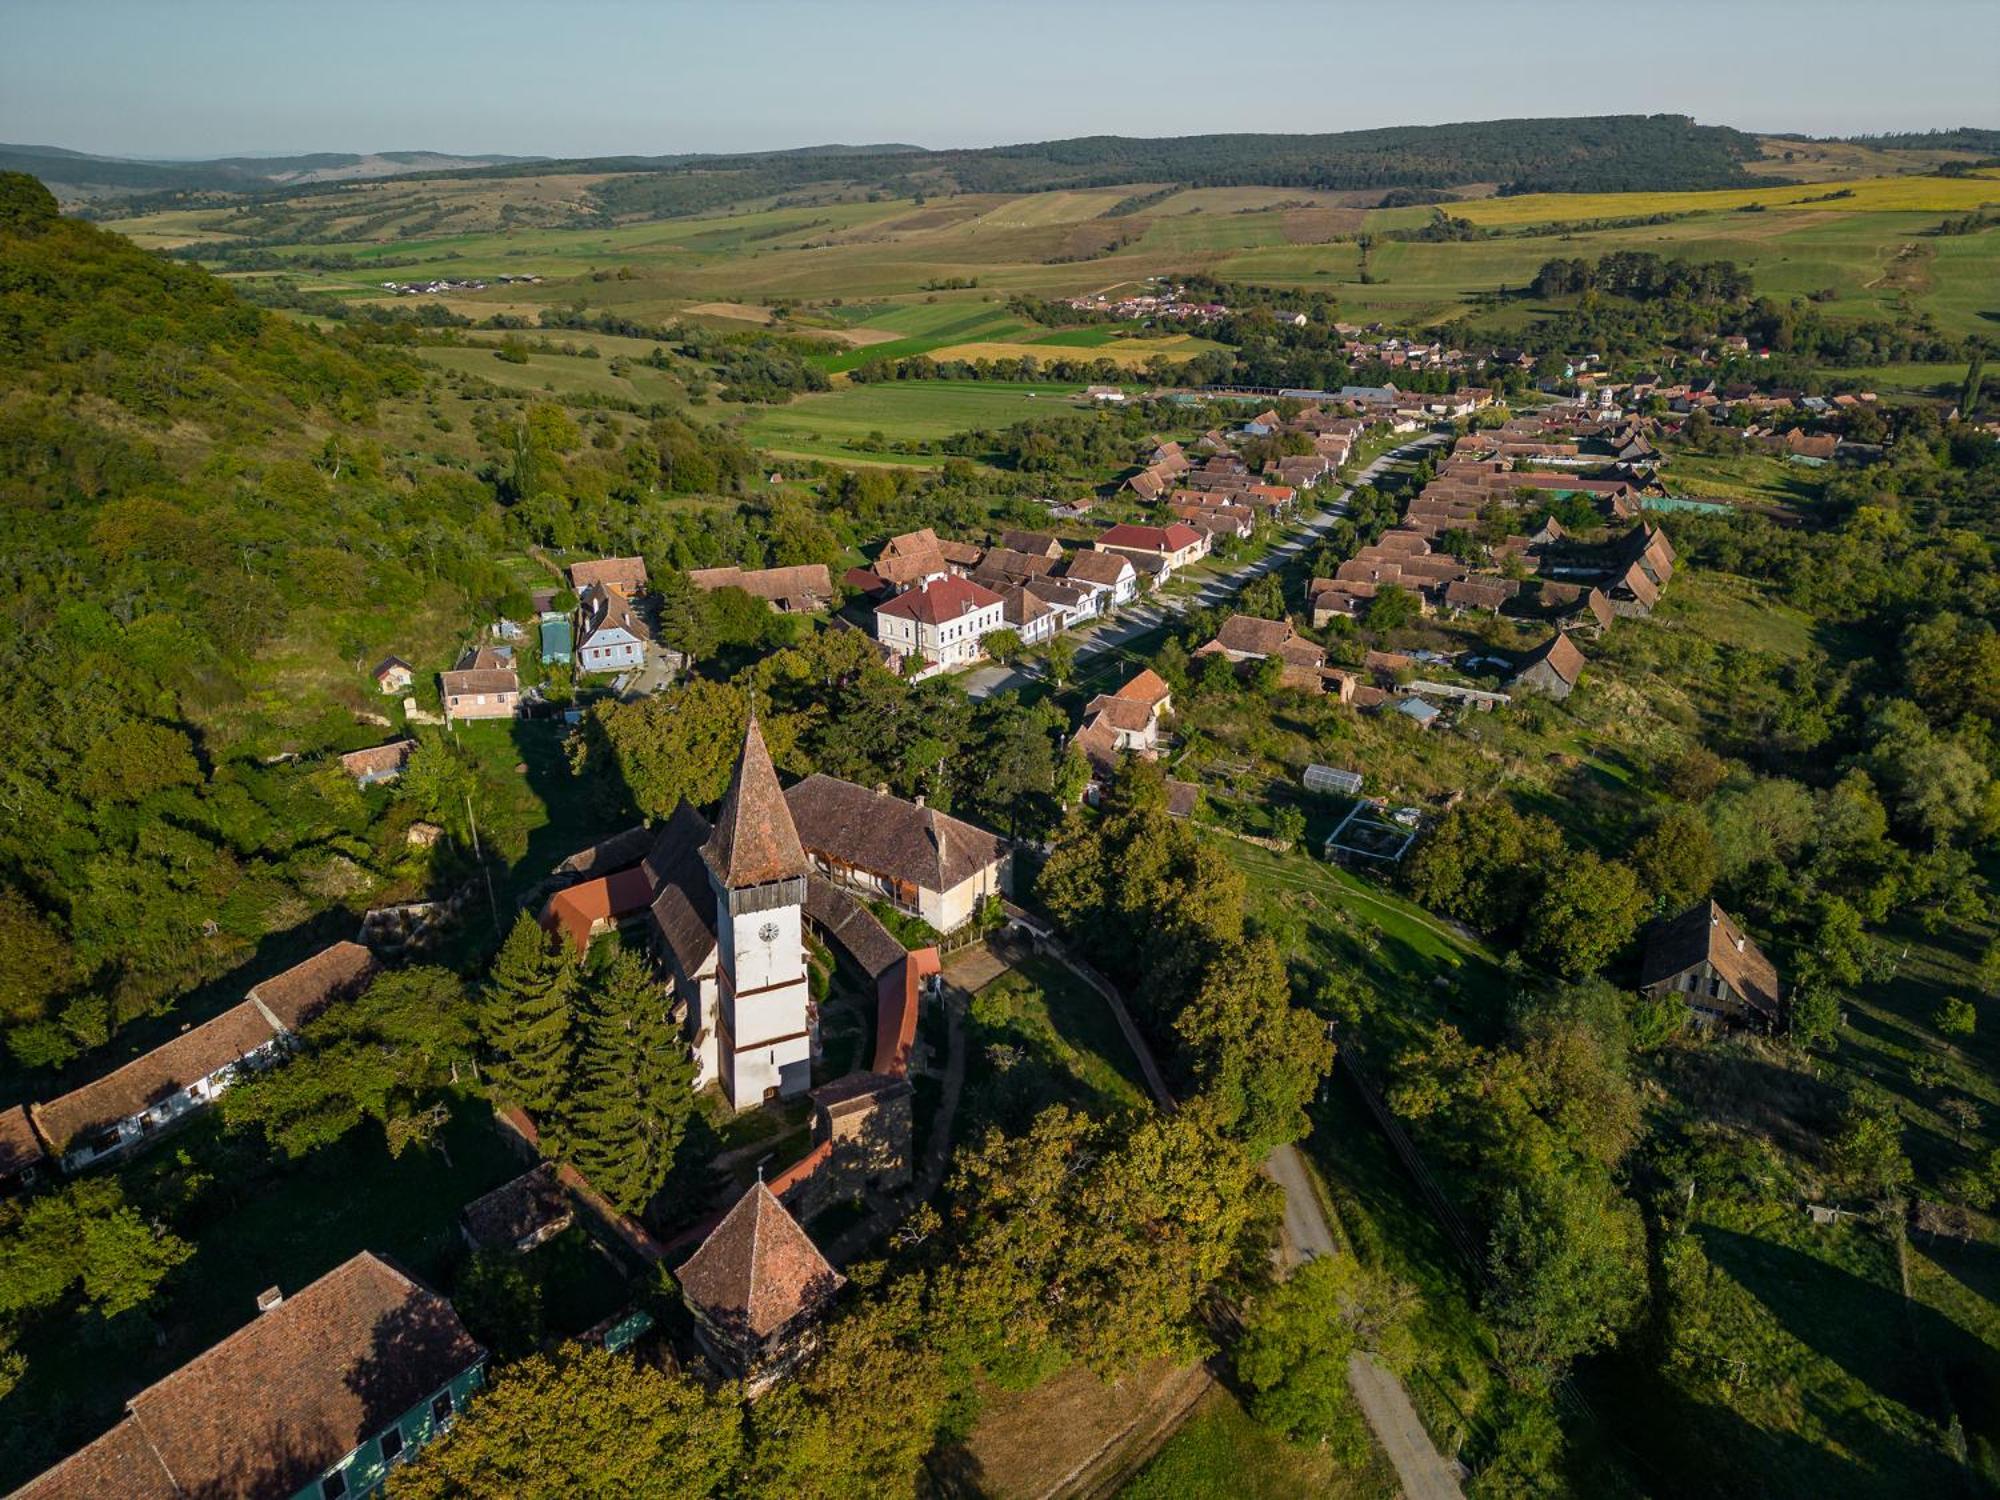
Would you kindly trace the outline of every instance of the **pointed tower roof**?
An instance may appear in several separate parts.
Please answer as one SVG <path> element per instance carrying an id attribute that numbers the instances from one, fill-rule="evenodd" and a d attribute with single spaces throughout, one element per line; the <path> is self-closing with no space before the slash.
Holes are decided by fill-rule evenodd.
<path id="1" fill-rule="evenodd" d="M 711 835 L 703 849 L 703 859 L 724 889 L 739 889 L 806 875 L 809 866 L 754 713 L 747 724 L 745 739 L 728 792 L 718 812 Z"/>
<path id="2" fill-rule="evenodd" d="M 715 1323 L 763 1339 L 797 1316 L 819 1306 L 845 1283 L 799 1224 L 760 1179 L 741 1198 L 676 1273 L 685 1296 Z"/>

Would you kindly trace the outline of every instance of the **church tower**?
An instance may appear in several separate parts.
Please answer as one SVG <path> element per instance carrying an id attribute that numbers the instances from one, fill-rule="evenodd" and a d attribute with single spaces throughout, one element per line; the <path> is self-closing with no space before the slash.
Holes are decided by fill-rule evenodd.
<path id="1" fill-rule="evenodd" d="M 803 924 L 808 862 L 753 712 L 730 786 L 702 854 L 716 899 L 718 1066 L 722 1088 L 736 1109 L 748 1108 L 773 1095 L 793 1097 L 809 1089 L 817 1020 L 810 997 Z"/>

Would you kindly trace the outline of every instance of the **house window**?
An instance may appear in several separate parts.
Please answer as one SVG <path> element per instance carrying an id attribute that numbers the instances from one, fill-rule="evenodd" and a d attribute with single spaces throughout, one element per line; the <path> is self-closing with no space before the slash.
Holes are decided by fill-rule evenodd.
<path id="1" fill-rule="evenodd" d="M 431 1405 L 431 1413 L 434 1423 L 442 1425 L 448 1422 L 453 1415 L 454 1405 L 451 1391 L 447 1389 L 435 1397 Z"/>
<path id="2" fill-rule="evenodd" d="M 402 1454 L 404 1447 L 404 1440 L 401 1428 L 397 1426 L 391 1428 L 381 1436 L 380 1447 L 385 1461 L 393 1462 Z"/>
<path id="3" fill-rule="evenodd" d="M 320 1493 L 324 1500 L 338 1500 L 347 1494 L 348 1486 L 345 1470 L 341 1469 L 328 1474 L 321 1480 Z"/>

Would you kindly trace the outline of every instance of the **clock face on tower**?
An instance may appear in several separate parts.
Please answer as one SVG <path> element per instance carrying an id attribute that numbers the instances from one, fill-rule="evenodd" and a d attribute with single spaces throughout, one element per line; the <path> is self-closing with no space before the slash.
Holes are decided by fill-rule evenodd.
<path id="1" fill-rule="evenodd" d="M 780 932 L 778 925 L 772 922 L 766 922 L 759 930 L 758 935 L 761 941 L 766 944 L 774 943 L 779 936 Z"/>

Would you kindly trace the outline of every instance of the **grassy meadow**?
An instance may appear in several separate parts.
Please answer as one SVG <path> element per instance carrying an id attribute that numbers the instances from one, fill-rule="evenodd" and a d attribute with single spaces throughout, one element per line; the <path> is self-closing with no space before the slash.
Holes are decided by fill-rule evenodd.
<path id="1" fill-rule="evenodd" d="M 1079 387 L 1049 384 L 927 381 L 876 385 L 848 385 L 830 392 L 798 396 L 784 406 L 750 407 L 742 428 L 748 441 L 775 454 L 856 462 L 936 464 L 936 458 L 895 454 L 874 441 L 935 440 L 974 428 L 996 429 L 1070 403 Z"/>

